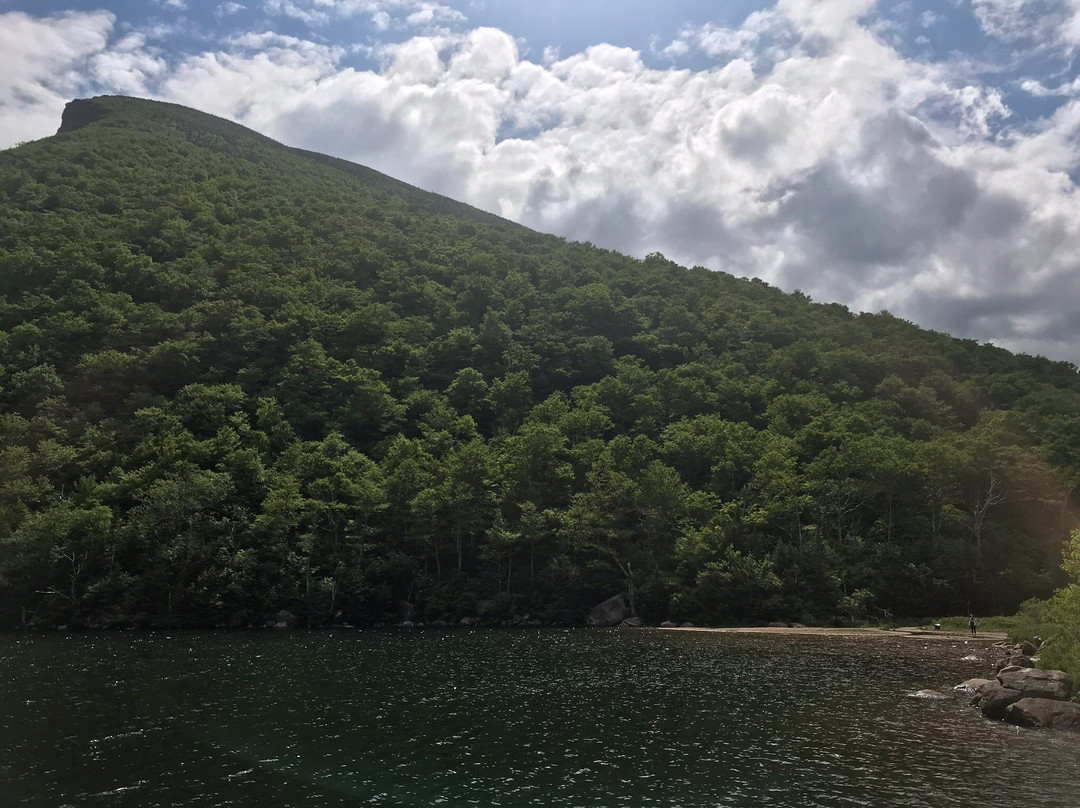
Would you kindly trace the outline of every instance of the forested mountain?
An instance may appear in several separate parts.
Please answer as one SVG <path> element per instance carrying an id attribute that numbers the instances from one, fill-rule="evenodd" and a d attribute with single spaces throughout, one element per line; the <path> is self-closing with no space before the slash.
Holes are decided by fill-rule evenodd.
<path id="1" fill-rule="evenodd" d="M 176 106 L 125 98 L 98 98 L 69 104 L 59 134 L 0 153 L 0 621 L 6 625 L 205 625 L 256 622 L 285 607 L 312 625 L 382 621 L 406 600 L 427 620 L 523 616 L 579 624 L 588 605 L 630 587 L 643 618 L 714 622 L 829 619 L 838 614 L 1000 613 L 1059 584 L 1062 542 L 1072 528 L 1080 473 L 1080 383 L 1076 368 L 922 330 L 887 314 L 861 315 L 723 273 L 679 267 L 656 254 L 642 261 L 533 231 L 342 161 L 287 148 L 229 122 Z"/>

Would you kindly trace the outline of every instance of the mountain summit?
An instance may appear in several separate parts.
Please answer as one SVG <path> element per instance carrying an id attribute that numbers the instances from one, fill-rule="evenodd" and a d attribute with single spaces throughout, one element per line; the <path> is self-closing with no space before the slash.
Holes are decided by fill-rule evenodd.
<path id="1" fill-rule="evenodd" d="M 581 623 L 590 607 L 618 593 L 647 622 L 829 621 L 954 612 L 999 613 L 1054 586 L 1080 480 L 1080 382 L 1074 367 L 924 331 L 887 314 L 863 315 L 722 273 L 678 267 L 657 253 L 641 260 L 542 234 L 347 162 L 287 147 L 224 120 L 175 105 L 104 96 L 70 103 L 57 135 L 0 153 L 0 533 L 0 621 L 7 625 L 241 625 L 283 622 L 368 624 L 398 620 Z"/>

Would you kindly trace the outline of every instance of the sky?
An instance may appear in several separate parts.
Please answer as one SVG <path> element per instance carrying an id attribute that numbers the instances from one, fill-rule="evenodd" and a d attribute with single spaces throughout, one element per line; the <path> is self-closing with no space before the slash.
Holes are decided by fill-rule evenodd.
<path id="1" fill-rule="evenodd" d="M 229 118 L 287 144 L 339 156 L 544 231 L 642 257 L 657 250 L 674 261 L 750 276 L 858 311 L 887 311 L 926 327 L 1080 365 L 1080 0 L 732 0 L 723 3 L 694 0 L 135 0 L 0 0 L 0 149 L 55 133 L 67 100 L 104 93 L 169 100 Z"/>

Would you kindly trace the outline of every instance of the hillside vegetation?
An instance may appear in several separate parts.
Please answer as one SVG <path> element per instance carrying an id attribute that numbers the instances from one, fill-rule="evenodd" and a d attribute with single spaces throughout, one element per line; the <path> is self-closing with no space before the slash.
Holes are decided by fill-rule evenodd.
<path id="1" fill-rule="evenodd" d="M 657 254 L 642 260 L 535 232 L 343 161 L 289 149 L 228 122 L 180 107 L 121 97 L 69 104 L 60 134 L 0 153 L 0 622 L 6 625 L 237 625 L 289 608 L 311 625 L 396 619 L 402 601 L 415 604 L 422 619 L 531 617 L 576 624 L 596 601 L 623 590 L 644 618 L 723 622 L 952 613 L 1002 613 L 1061 584 L 1061 547 L 1076 522 L 1068 503 L 1080 481 L 1080 380 L 1075 367 L 928 332 L 885 313 L 859 315 L 724 273 L 678 267 Z"/>

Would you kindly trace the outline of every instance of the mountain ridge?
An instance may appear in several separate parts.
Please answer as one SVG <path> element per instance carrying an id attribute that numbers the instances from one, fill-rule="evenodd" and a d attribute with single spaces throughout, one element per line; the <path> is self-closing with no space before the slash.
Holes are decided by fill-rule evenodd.
<path id="1" fill-rule="evenodd" d="M 642 260 L 537 232 L 344 161 L 293 149 L 220 118 L 160 102 L 102 96 L 69 104 L 58 135 L 0 153 L 0 461 L 11 473 L 0 484 L 0 622 L 9 625 L 259 625 L 286 608 L 311 625 L 396 621 L 401 602 L 426 619 L 511 621 L 527 613 L 549 622 L 576 624 L 592 605 L 621 590 L 643 618 L 708 622 L 863 620 L 882 613 L 1002 612 L 1059 584 L 1061 545 L 1075 521 L 1080 468 L 1080 386 L 1075 367 L 925 331 L 887 314 L 859 314 L 721 272 L 677 266 L 656 253 Z"/>
<path id="2" fill-rule="evenodd" d="M 101 121 L 115 120 L 120 115 L 143 104 L 154 105 L 146 109 L 159 109 L 167 119 L 199 124 L 202 128 L 209 128 L 226 137 L 226 142 L 256 139 L 268 147 L 286 149 L 292 153 L 354 174 L 367 183 L 389 187 L 411 200 L 424 200 L 432 211 L 443 209 L 448 212 L 485 222 L 527 229 L 523 226 L 494 214 L 434 192 L 424 190 L 357 163 L 297 147 L 291 147 L 223 117 L 168 102 L 143 99 L 125 96 L 97 96 L 92 98 L 74 99 L 65 105 L 57 135 L 74 132 Z"/>

